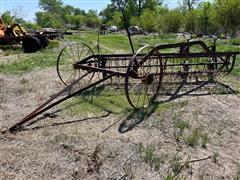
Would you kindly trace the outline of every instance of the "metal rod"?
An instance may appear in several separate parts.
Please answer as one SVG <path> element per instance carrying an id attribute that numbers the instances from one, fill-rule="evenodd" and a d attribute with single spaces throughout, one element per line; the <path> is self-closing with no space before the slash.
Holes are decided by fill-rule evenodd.
<path id="1" fill-rule="evenodd" d="M 122 6 L 121 8 L 120 1 L 118 0 L 118 4 L 117 2 L 119 9 L 120 9 L 123 16 L 124 25 L 128 36 L 129 41 L 133 55 L 135 53 L 132 41 L 131 36 L 128 30 L 128 25 L 125 13 L 124 14 L 124 9 Z"/>
<path id="2" fill-rule="evenodd" d="M 49 100 L 44 103 L 40 107 L 42 108 L 38 108 L 24 118 L 19 122 L 10 127 L 8 130 L 11 133 L 18 131 L 20 131 L 22 129 L 22 125 L 29 121 L 35 117 L 39 115 L 53 107 L 70 98 L 98 84 L 99 84 L 115 75 L 113 74 L 111 74 L 100 80 L 94 83 L 71 94 L 65 97 L 64 97 L 57 101 L 47 106 L 46 106 L 48 104 Z M 79 79 L 75 81 L 70 85 L 71 86 L 79 81 Z M 67 91 L 65 90 L 69 89 L 69 86 L 66 88 L 59 92 Z M 63 93 L 58 93 L 58 95 L 61 94 Z M 54 98 L 51 98 L 51 102 L 53 99 Z M 45 106 L 47 107 L 43 108 Z M 56 96 L 55 97 L 56 99 Z"/>

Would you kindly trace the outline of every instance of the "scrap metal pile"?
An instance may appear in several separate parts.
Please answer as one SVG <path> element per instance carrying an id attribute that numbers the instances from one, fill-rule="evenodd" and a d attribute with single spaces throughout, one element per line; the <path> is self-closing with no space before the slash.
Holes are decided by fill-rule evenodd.
<path id="1" fill-rule="evenodd" d="M 6 45 L 21 44 L 24 51 L 24 52 L 29 53 L 35 52 L 39 50 L 48 46 L 48 40 L 46 35 L 42 34 L 31 34 L 27 33 L 25 29 L 21 26 L 20 25 L 15 23 L 9 26 L 5 27 L 3 20 L 0 17 L 0 45 Z"/>

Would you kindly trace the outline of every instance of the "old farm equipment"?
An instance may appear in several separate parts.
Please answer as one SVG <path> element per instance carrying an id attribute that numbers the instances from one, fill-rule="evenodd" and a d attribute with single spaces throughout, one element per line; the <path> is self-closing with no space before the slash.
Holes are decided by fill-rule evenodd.
<path id="1" fill-rule="evenodd" d="M 224 75 L 230 73 L 234 65 L 236 56 L 239 52 L 215 52 L 210 49 L 201 41 L 193 41 L 173 44 L 159 45 L 155 47 L 147 46 L 142 47 L 135 54 L 101 54 L 95 55 L 88 45 L 81 43 L 72 43 L 65 46 L 61 51 L 57 60 L 57 71 L 60 79 L 66 87 L 19 122 L 8 129 L 8 131 L 13 132 L 21 130 L 24 124 L 33 118 L 62 102 L 76 95 L 92 88 L 102 83 L 113 83 L 124 84 L 124 88 L 127 100 L 133 108 L 139 109 L 147 107 L 158 95 L 167 83 L 174 84 L 205 84 L 208 82 L 213 82 L 216 75 Z M 76 89 L 65 97 L 60 96 L 71 89 Z M 200 47 L 200 52 L 191 52 L 196 46 Z M 173 49 L 178 50 L 178 52 L 172 52 Z M 165 51 L 171 49 L 170 53 Z M 118 79 L 113 81 L 114 77 Z"/>
<path id="2" fill-rule="evenodd" d="M 46 36 L 47 35 L 39 34 L 28 34 L 24 28 L 18 24 L 15 23 L 10 26 L 5 27 L 3 22 L 4 21 L 0 19 L 0 45 L 6 45 L 21 44 L 24 51 L 25 52 L 29 53 L 34 52 L 41 49 L 41 48 L 45 48 L 48 44 L 48 40 Z"/>
<path id="3" fill-rule="evenodd" d="M 183 84 L 195 85 L 196 84 L 204 85 L 210 82 L 214 82 L 214 78 L 219 75 L 224 75 L 230 73 L 233 69 L 237 53 L 239 52 L 215 52 L 216 48 L 214 43 L 213 48 L 207 47 L 205 43 L 201 41 L 197 41 L 158 45 L 154 47 L 148 45 L 141 48 L 135 53 L 128 29 L 125 16 L 122 8 L 121 8 L 132 52 L 128 54 L 100 54 L 95 55 L 92 49 L 87 45 L 83 43 L 71 43 L 66 45 L 61 51 L 57 60 L 57 72 L 60 79 L 66 87 L 56 94 L 21 120 L 3 132 L 16 132 L 22 130 L 27 122 L 46 111 L 64 101 L 74 96 L 84 92 L 101 84 L 111 84 L 117 86 L 122 85 L 129 103 L 134 109 L 141 109 L 146 107 L 154 101 L 158 94 L 162 94 L 167 88 L 166 84 L 177 84 L 180 86 L 176 89 L 175 94 L 180 90 Z M 70 92 L 68 95 L 66 92 Z"/>

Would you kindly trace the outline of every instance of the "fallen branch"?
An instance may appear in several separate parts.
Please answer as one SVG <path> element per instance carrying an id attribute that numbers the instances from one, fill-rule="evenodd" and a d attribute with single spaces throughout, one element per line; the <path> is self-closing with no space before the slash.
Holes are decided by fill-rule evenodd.
<path id="1" fill-rule="evenodd" d="M 182 165 L 181 166 L 177 172 L 174 176 L 174 178 L 179 174 L 184 167 L 185 166 L 190 163 L 193 163 L 201 161 L 207 160 L 213 157 L 210 156 L 209 156 L 202 158 L 193 160 L 180 162 L 180 164 L 184 164 Z M 146 179 L 151 179 L 155 176 L 161 172 L 162 172 L 168 169 L 172 166 L 178 163 L 173 163 L 175 164 L 172 164 L 165 168 L 160 171 L 159 171 L 155 173 L 151 176 L 148 178 Z"/>
<path id="2" fill-rule="evenodd" d="M 224 101 L 216 96 L 210 92 L 210 95 L 216 99 L 224 104 L 229 106 L 235 109 L 238 109 L 238 107 L 236 107 Z"/>

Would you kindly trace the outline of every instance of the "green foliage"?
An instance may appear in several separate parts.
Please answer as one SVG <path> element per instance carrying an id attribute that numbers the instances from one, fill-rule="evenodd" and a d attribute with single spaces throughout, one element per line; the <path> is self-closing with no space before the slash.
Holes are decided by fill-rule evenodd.
<path id="1" fill-rule="evenodd" d="M 236 176 L 235 175 L 234 180 L 240 180 L 240 163 L 238 161 L 237 165 L 237 169 Z"/>
<path id="2" fill-rule="evenodd" d="M 100 21 L 97 15 L 97 12 L 93 10 L 89 10 L 87 14 L 86 15 L 86 26 L 92 28 L 96 28 L 100 23 Z"/>
<path id="3" fill-rule="evenodd" d="M 112 20 L 111 20 L 107 23 L 110 25 L 115 25 L 120 28 L 123 28 L 122 19 L 122 15 L 119 11 L 115 11 L 113 15 Z"/>
<path id="4" fill-rule="evenodd" d="M 146 30 L 149 32 L 151 32 L 155 30 L 157 19 L 157 15 L 155 11 L 151 11 L 150 9 L 148 9 L 144 10 L 144 11 L 140 18 L 141 26 Z"/>
<path id="5" fill-rule="evenodd" d="M 180 157 L 178 153 L 177 153 L 175 154 L 174 154 L 170 162 L 171 166 L 171 168 L 174 174 L 177 174 L 181 166 L 181 159 L 182 161 L 181 155 Z"/>
<path id="6" fill-rule="evenodd" d="M 23 27 L 27 29 L 32 29 L 36 30 L 40 29 L 40 26 L 35 23 L 30 22 L 26 22 L 22 24 Z"/>
<path id="7" fill-rule="evenodd" d="M 214 29 L 213 26 L 214 23 L 211 21 L 212 13 L 211 15 L 212 9 L 212 4 L 209 2 L 203 2 L 199 4 L 198 8 L 197 12 L 198 10 L 198 17 L 197 24 L 198 32 L 203 32 L 204 34 L 208 34 L 212 30 Z"/>
<path id="8" fill-rule="evenodd" d="M 188 144 L 188 145 L 193 147 L 197 145 L 201 142 L 201 146 L 205 148 L 206 148 L 206 145 L 209 141 L 208 135 L 207 133 L 203 131 L 204 130 L 200 128 L 196 128 L 194 129 L 193 129 L 191 133 L 187 136 L 184 139 L 185 143 Z"/>
<path id="9" fill-rule="evenodd" d="M 226 0 L 220 0 L 222 1 L 216 0 L 214 6 L 215 4 L 214 12 L 215 10 L 216 17 L 218 22 L 219 22 L 221 30 L 225 32 L 229 32 L 231 36 L 234 36 L 240 26 L 240 1 L 238 0 L 230 0 L 232 1 Z"/>
<path id="10" fill-rule="evenodd" d="M 182 0 L 176 9 L 170 9 L 166 6 L 163 6 L 163 0 L 131 0 L 125 1 L 111 0 L 111 3 L 104 9 L 98 15 L 96 11 L 90 10 L 87 13 L 83 10 L 69 5 L 65 5 L 62 0 L 39 0 L 39 7 L 44 11 L 37 12 L 36 15 L 37 26 L 29 23 L 26 24 L 27 27 L 35 29 L 39 28 L 38 26 L 45 27 L 78 29 L 84 26 L 95 28 L 101 23 L 118 26 L 118 28 L 124 28 L 123 18 L 120 8 L 124 9 L 127 22 L 127 26 L 134 25 L 141 26 L 146 31 L 164 33 L 184 31 L 199 34 L 219 34 L 223 33 L 231 36 L 235 36 L 240 26 L 240 0 L 216 0 L 205 2 L 198 0 Z M 2 14 L 3 19 L 8 25 L 13 23 L 13 20 L 18 23 L 24 24 L 26 22 L 21 18 L 11 16 L 9 11 Z"/>
<path id="11" fill-rule="evenodd" d="M 213 157 L 213 162 L 216 163 L 218 162 L 219 154 L 216 152 L 215 151 L 213 155 L 212 159 Z"/>
<path id="12" fill-rule="evenodd" d="M 166 14 L 164 18 L 165 30 L 167 32 L 177 32 L 179 31 L 182 24 L 183 16 L 181 12 L 177 10 L 174 10 L 170 11 Z"/>
<path id="13" fill-rule="evenodd" d="M 156 12 L 157 8 L 162 5 L 162 0 L 133 0 L 125 1 L 111 0 L 112 3 L 109 5 L 105 9 L 100 12 L 100 14 L 103 18 L 103 23 L 107 24 L 111 24 L 117 25 L 121 28 L 125 27 L 124 26 L 123 22 L 118 18 L 122 16 L 119 10 L 119 7 L 124 8 L 124 10 L 128 26 L 133 25 L 142 25 L 151 31 L 152 31 L 155 23 L 151 23 L 153 19 L 152 15 Z M 146 22 L 150 19 L 147 19 L 147 15 L 151 15 L 150 20 L 151 18 L 151 22 Z M 139 22 L 141 18 L 143 19 L 140 24 Z M 156 15 L 154 18 L 156 19 Z M 117 24 L 116 22 L 117 19 Z"/>
<path id="14" fill-rule="evenodd" d="M 188 11 L 185 15 L 184 19 L 185 21 L 184 26 L 185 24 L 185 31 L 189 32 L 196 33 L 197 25 L 197 11 L 193 10 Z"/>
<path id="15" fill-rule="evenodd" d="M 87 26 L 93 28 L 97 27 L 99 25 L 100 21 L 96 11 L 92 10 L 89 10 L 86 14 L 86 12 L 78 8 L 74 8 L 73 6 L 67 5 L 63 5 L 62 1 L 60 0 L 49 0 L 51 1 L 45 0 L 40 0 L 39 3 L 40 8 L 41 8 L 45 11 L 37 12 L 36 15 L 36 20 L 38 25 L 42 27 L 62 28 L 63 27 L 75 29 L 81 28 L 79 27 L 83 26 Z"/>
<path id="16" fill-rule="evenodd" d="M 7 11 L 3 13 L 2 16 L 1 16 L 5 25 L 5 26 L 10 25 L 13 23 L 13 17 L 11 16 L 11 12 L 9 11 Z"/>
<path id="17" fill-rule="evenodd" d="M 0 73 L 13 74 L 19 74 L 31 71 L 34 69 L 39 68 L 45 68 L 56 65 L 56 56 L 55 52 L 53 52 L 51 48 L 58 47 L 58 44 L 51 42 L 50 42 L 49 46 L 45 49 L 36 53 L 32 54 L 26 54 L 28 55 L 22 54 L 24 55 L 19 56 L 18 61 L 7 64 L 0 64 Z"/>
<path id="18" fill-rule="evenodd" d="M 88 116 L 90 115 L 99 116 L 107 112 L 108 113 L 110 112 L 117 115 L 122 114 L 129 112 L 130 107 L 128 104 L 124 93 L 120 92 L 114 92 L 114 90 L 108 89 L 103 86 L 98 86 L 100 87 L 93 88 L 88 91 L 81 93 L 78 97 L 74 97 L 71 99 L 67 101 L 62 104 L 62 108 L 66 108 L 66 109 L 65 113 L 69 116 L 73 117 L 76 116 Z"/>
<path id="19" fill-rule="evenodd" d="M 46 11 L 54 13 L 59 12 L 61 11 L 61 7 L 63 4 L 64 3 L 60 0 L 39 0 L 39 7 L 45 11 Z"/>
<path id="20" fill-rule="evenodd" d="M 207 34 L 217 34 L 223 32 L 231 34 L 229 35 L 234 35 L 239 28 L 240 24 L 240 0 L 233 0 L 229 1 L 225 0 L 221 1 L 216 0 L 212 2 L 202 2 L 199 0 L 183 0 L 178 9 L 172 9 L 172 10 L 162 6 L 162 1 L 158 1 L 150 0 L 152 1 L 139 0 L 128 0 L 127 4 L 123 4 L 127 1 L 121 1 L 122 6 L 125 5 L 125 13 L 130 23 L 129 25 L 138 25 L 142 26 L 145 30 L 149 31 L 164 32 L 177 32 L 181 30 L 194 33 Z M 112 0 L 112 4 L 110 5 L 99 14 L 103 16 L 103 22 L 111 24 L 114 18 L 113 14 L 118 11 L 117 0 Z M 122 27 L 121 23 L 117 23 Z"/>
<path id="21" fill-rule="evenodd" d="M 181 9 L 182 7 L 183 12 L 189 11 L 193 10 L 194 6 L 199 0 L 182 0 Z"/>
<path id="22" fill-rule="evenodd" d="M 153 144 L 149 145 L 146 146 L 146 147 L 142 144 L 140 142 L 139 146 L 139 150 L 140 156 L 144 159 L 145 163 L 149 164 L 150 166 L 154 168 L 155 171 L 158 171 L 160 169 L 160 165 L 165 162 L 163 158 L 165 157 L 161 157 L 156 154 L 156 150 L 154 145 Z"/>
<path id="23" fill-rule="evenodd" d="M 176 122 L 175 121 L 175 126 L 177 129 L 174 133 L 175 139 L 178 141 L 180 141 L 180 138 L 182 138 L 184 130 L 185 129 L 189 128 L 189 123 L 186 121 L 181 120 Z"/>
<path id="24" fill-rule="evenodd" d="M 235 38 L 230 40 L 230 44 L 238 46 L 240 45 L 240 39 L 239 38 Z"/>
<path id="25" fill-rule="evenodd" d="M 59 27 L 61 27 L 63 23 L 59 14 L 55 13 L 43 12 L 37 12 L 36 15 L 37 19 L 36 20 L 38 25 L 42 27 L 61 28 Z"/>

